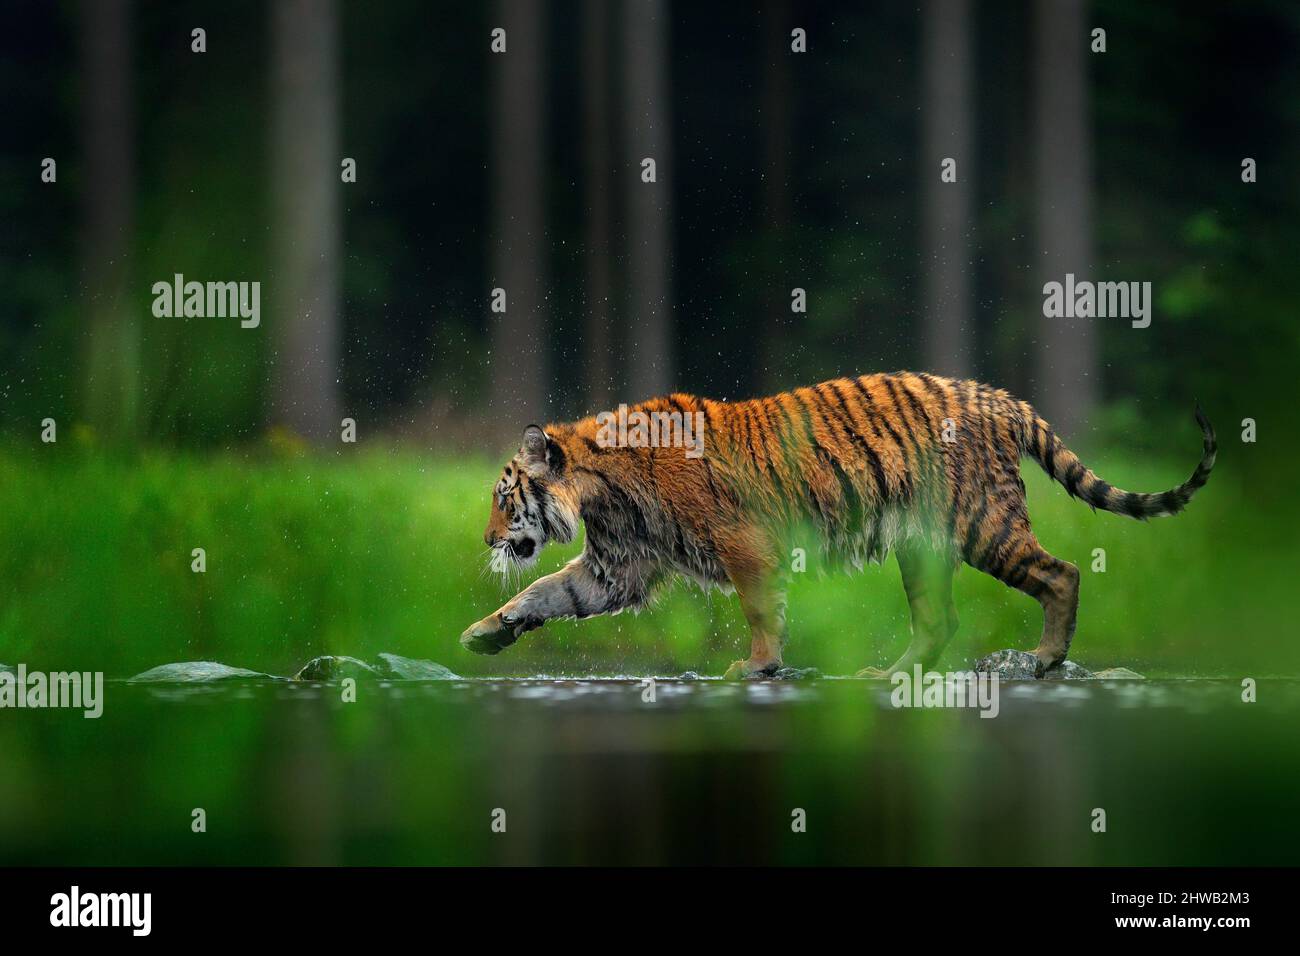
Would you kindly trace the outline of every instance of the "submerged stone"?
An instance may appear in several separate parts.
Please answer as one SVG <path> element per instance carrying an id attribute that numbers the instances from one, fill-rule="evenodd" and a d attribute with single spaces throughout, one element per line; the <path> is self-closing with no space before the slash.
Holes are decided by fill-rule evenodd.
<path id="1" fill-rule="evenodd" d="M 772 674 L 770 679 L 775 680 L 790 680 L 813 679 L 820 677 L 820 672 L 815 668 L 810 667 L 806 668 L 786 667 L 782 667 Z"/>
<path id="2" fill-rule="evenodd" d="M 388 653 L 380 653 L 377 669 L 382 676 L 395 680 L 457 680 L 458 676 L 447 668 L 432 661 L 411 659 Z"/>
<path id="3" fill-rule="evenodd" d="M 347 678 L 361 678 L 378 679 L 384 676 L 380 671 L 368 664 L 352 657 L 327 655 L 314 658 L 305 665 L 293 676 L 292 680 L 309 681 L 322 681 L 341 680 Z"/>
<path id="4" fill-rule="evenodd" d="M 1094 679 L 1106 680 L 1113 679 L 1134 679 L 1141 680 L 1146 678 L 1142 675 L 1125 667 L 1115 667 L 1097 671 L 1092 675 Z"/>
<path id="5" fill-rule="evenodd" d="M 1094 676 L 1091 671 L 1067 659 L 1066 661 L 1052 668 L 1045 673 L 1044 678 L 1050 680 L 1073 679 L 1088 679 Z"/>
<path id="6" fill-rule="evenodd" d="M 997 673 L 1002 679 L 1015 680 L 1031 680 L 1035 678 L 1036 658 L 1032 653 L 1013 649 L 1006 649 L 989 654 L 977 661 L 975 668 L 976 672 Z M 1092 672 L 1068 659 L 1045 673 L 1044 679 L 1053 680 L 1096 679 L 1106 680 L 1121 679 L 1146 679 L 1140 674 L 1125 667 L 1114 667 Z"/>
<path id="7" fill-rule="evenodd" d="M 973 669 L 978 673 L 998 674 L 1002 680 L 1036 680 L 1037 659 L 1033 654 L 1015 649 L 1008 649 L 993 652 L 976 661 Z"/>
<path id="8" fill-rule="evenodd" d="M 381 652 L 376 663 L 371 664 L 349 656 L 321 656 L 310 661 L 294 676 L 294 680 L 319 681 L 341 680 L 345 678 L 391 680 L 457 680 L 458 676 L 447 668 L 432 661 L 418 660 Z"/>
<path id="9" fill-rule="evenodd" d="M 208 661 L 196 661 L 167 664 L 159 666 L 136 675 L 128 680 L 135 682 L 188 683 L 262 679 L 279 679 L 267 674 Z"/>

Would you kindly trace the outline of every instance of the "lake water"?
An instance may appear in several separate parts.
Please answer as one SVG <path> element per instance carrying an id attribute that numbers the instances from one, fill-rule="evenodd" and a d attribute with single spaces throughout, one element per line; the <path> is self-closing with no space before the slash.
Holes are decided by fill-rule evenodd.
<path id="1" fill-rule="evenodd" d="M 0 710 L 0 864 L 419 864 L 728 863 L 1228 865 L 1293 863 L 1300 848 L 1300 680 L 1261 680 L 1256 703 L 1245 703 L 1237 680 L 1003 682 L 996 719 L 982 719 L 975 710 L 894 708 L 887 682 L 839 680 L 746 683 L 658 680 L 649 703 L 640 679 L 576 680 L 517 680 L 360 683 L 356 702 L 343 702 L 340 685 L 265 681 L 184 686 L 108 682 L 103 717 L 86 721 L 79 712 Z M 1106 832 L 1093 831 L 1102 810 Z"/>

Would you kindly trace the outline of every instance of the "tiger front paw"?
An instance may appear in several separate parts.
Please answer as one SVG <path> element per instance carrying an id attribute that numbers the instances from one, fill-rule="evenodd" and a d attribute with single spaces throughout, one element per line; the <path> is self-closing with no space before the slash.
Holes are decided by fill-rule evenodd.
<path id="1" fill-rule="evenodd" d="M 463 632 L 460 638 L 462 646 L 475 653 L 487 655 L 494 655 L 499 653 L 506 647 L 515 642 L 516 636 L 514 627 L 506 623 L 499 613 L 495 613 L 472 625 Z"/>

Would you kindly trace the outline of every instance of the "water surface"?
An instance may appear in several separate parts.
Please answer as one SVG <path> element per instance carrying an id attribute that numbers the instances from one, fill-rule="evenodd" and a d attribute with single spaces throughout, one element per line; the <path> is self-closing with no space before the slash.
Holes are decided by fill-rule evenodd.
<path id="1" fill-rule="evenodd" d="M 355 702 L 343 702 L 341 685 L 269 681 L 191 685 L 107 684 L 103 718 L 87 721 L 76 711 L 0 711 L 0 863 L 94 864 L 841 863 L 868 864 L 1276 864 L 1292 862 L 1300 848 L 1298 726 L 1300 680 L 1263 680 L 1256 703 L 1244 703 L 1239 681 L 1004 682 L 997 718 L 981 719 L 975 710 L 895 709 L 886 682 L 839 680 L 745 683 L 659 679 L 648 703 L 641 678 L 362 682 Z M 207 832 L 193 833 L 194 809 L 204 810 Z M 1093 832 L 1097 809 L 1105 811 L 1105 833 Z M 791 830 L 799 810 L 806 832 Z"/>

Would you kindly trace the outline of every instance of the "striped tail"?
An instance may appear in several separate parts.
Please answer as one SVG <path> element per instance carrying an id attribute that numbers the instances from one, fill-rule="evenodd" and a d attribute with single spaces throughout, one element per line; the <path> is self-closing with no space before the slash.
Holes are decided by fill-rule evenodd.
<path id="1" fill-rule="evenodd" d="M 1150 518 L 1176 514 L 1185 508 L 1193 496 L 1207 481 L 1216 459 L 1216 442 L 1214 429 L 1198 405 L 1194 414 L 1203 434 L 1203 452 L 1200 462 L 1188 480 L 1173 489 L 1159 493 L 1139 493 L 1126 491 L 1112 486 L 1082 464 L 1080 460 L 1053 432 L 1050 425 L 1022 403 L 1021 408 L 1025 425 L 1020 431 L 1020 447 L 1023 454 L 1036 460 L 1048 475 L 1063 486 L 1071 496 L 1077 497 L 1094 508 L 1143 520 Z"/>

